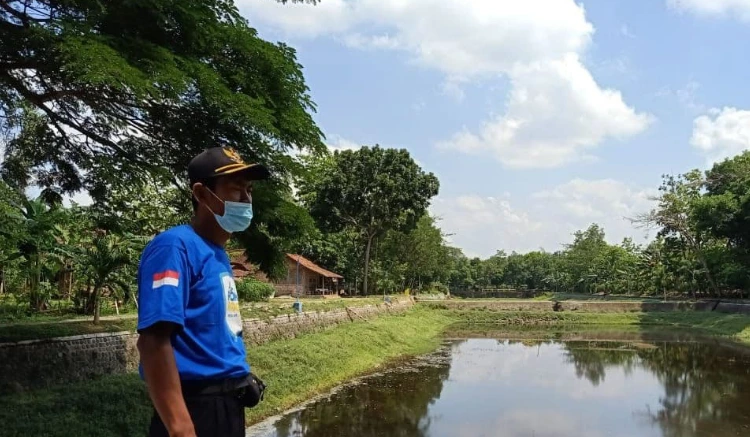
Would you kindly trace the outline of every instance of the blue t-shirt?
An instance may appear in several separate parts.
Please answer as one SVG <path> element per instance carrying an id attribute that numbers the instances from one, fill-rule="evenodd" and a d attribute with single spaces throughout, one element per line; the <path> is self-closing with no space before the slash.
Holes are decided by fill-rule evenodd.
<path id="1" fill-rule="evenodd" d="M 223 248 L 202 238 L 188 224 L 172 228 L 158 235 L 147 245 L 142 254 L 138 271 L 138 331 L 142 330 L 158 322 L 172 322 L 180 326 L 171 339 L 180 378 L 186 380 L 235 378 L 245 376 L 250 372 L 242 336 L 242 323 L 237 292 L 228 256 Z"/>

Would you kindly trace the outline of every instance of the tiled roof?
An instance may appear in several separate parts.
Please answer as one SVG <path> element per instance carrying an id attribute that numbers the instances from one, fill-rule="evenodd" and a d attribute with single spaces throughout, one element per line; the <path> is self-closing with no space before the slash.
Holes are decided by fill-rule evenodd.
<path id="1" fill-rule="evenodd" d="M 294 254 L 286 254 L 290 259 L 296 263 L 298 260 L 300 265 L 307 269 L 315 272 L 323 276 L 328 278 L 343 279 L 343 276 L 322 268 L 303 256 Z"/>

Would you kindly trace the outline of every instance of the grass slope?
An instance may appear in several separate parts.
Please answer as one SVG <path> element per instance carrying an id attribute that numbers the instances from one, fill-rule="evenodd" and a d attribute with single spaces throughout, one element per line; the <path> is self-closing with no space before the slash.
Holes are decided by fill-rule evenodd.
<path id="1" fill-rule="evenodd" d="M 739 314 L 730 314 L 714 312 L 675 311 L 669 312 L 625 313 L 599 313 L 532 311 L 493 311 L 479 308 L 462 310 L 458 309 L 440 310 L 445 316 L 465 324 L 493 326 L 533 327 L 546 326 L 593 326 L 649 328 L 658 327 L 687 328 L 699 330 L 711 334 L 731 338 L 750 345 L 750 316 Z M 427 305 L 435 309 L 440 305 Z"/>

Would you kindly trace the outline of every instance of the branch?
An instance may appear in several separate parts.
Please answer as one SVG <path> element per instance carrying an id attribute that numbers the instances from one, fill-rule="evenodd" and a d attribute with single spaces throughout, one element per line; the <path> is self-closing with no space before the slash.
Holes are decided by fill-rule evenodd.
<path id="1" fill-rule="evenodd" d="M 156 168 L 154 165 L 141 159 L 137 156 L 124 150 L 117 143 L 98 134 L 73 121 L 71 114 L 67 114 L 71 119 L 61 117 L 51 109 L 45 105 L 45 101 L 41 100 L 41 96 L 26 89 L 20 81 L 5 72 L 0 71 L 0 77 L 3 77 L 26 99 L 40 109 L 54 122 L 59 122 L 78 131 L 79 132 L 103 145 L 110 147 L 117 153 L 123 157 L 149 168 Z M 68 136 L 62 132 L 66 138 Z"/>
<path id="2" fill-rule="evenodd" d="M 0 1 L 0 7 L 8 12 L 12 16 L 16 18 L 23 23 L 24 27 L 29 27 L 28 19 L 29 17 L 22 12 L 12 8 L 9 4 L 4 1 Z"/>

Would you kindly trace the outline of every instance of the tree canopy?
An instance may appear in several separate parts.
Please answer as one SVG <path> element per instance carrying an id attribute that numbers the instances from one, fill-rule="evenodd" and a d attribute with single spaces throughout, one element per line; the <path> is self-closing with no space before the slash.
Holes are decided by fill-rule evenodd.
<path id="1" fill-rule="evenodd" d="M 300 171 L 300 164 L 288 153 L 293 150 L 316 154 L 325 151 L 321 132 L 310 115 L 315 109 L 294 49 L 285 44 L 262 40 L 229 0 L 158 0 L 153 2 L 68 0 L 0 0 L 0 132 L 6 151 L 1 173 L 4 180 L 19 189 L 38 184 L 47 202 L 60 202 L 61 196 L 85 190 L 103 210 L 111 210 L 118 193 L 146 180 L 160 189 L 170 185 L 187 193 L 186 169 L 190 158 L 209 146 L 230 145 L 248 160 L 264 162 L 274 174 L 273 180 L 258 187 L 268 192 L 256 200 L 257 210 L 277 209 L 257 218 L 247 239 L 267 247 L 284 235 L 272 235 L 272 229 L 291 229 L 287 224 L 265 222 L 286 217 L 291 177 Z M 249 251 L 250 258 L 270 269 L 279 252 Z M 179 214 L 188 215 L 186 207 Z"/>
<path id="2" fill-rule="evenodd" d="M 323 230 L 336 232 L 349 228 L 357 232 L 365 243 L 363 284 L 364 290 L 368 291 L 368 272 L 373 241 L 391 230 L 406 232 L 414 229 L 429 205 L 430 199 L 438 194 L 439 182 L 432 173 L 425 173 L 411 157 L 407 150 L 387 149 L 377 145 L 356 150 L 336 151 L 331 158 L 317 164 L 313 177 L 302 180 L 300 193 L 311 213 Z"/>

